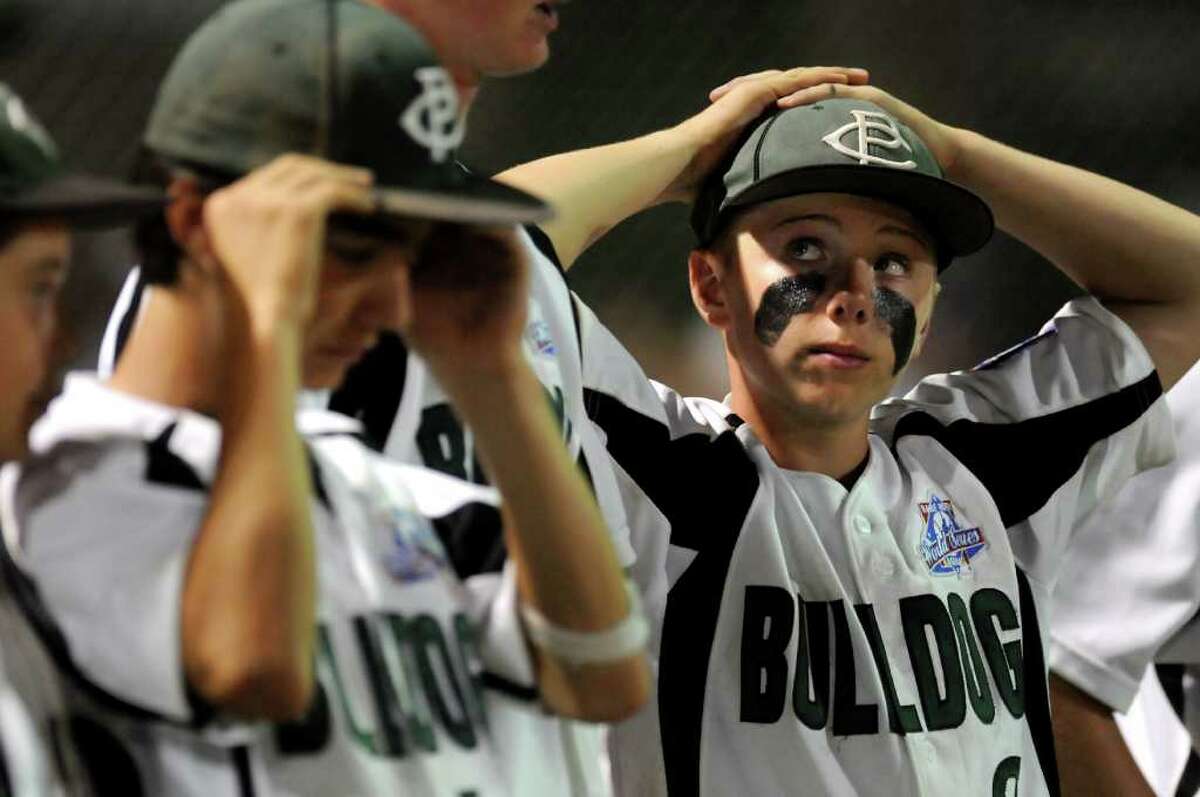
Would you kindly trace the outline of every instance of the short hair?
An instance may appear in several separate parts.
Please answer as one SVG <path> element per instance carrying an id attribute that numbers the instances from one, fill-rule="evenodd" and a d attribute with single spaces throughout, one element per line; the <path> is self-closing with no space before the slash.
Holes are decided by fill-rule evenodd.
<path id="1" fill-rule="evenodd" d="M 139 256 L 142 279 L 145 284 L 170 286 L 178 283 L 180 273 L 179 266 L 185 254 L 172 234 L 163 211 L 142 217 L 134 228 L 134 243 Z M 150 185 L 165 189 L 176 179 L 185 176 L 197 179 L 202 193 L 207 194 L 237 179 L 235 175 L 226 174 L 207 167 L 182 162 L 166 158 L 143 146 L 137 155 L 131 177 L 135 184 Z"/>
<path id="2" fill-rule="evenodd" d="M 5 249 L 13 239 L 14 239 L 21 233 L 23 225 L 21 222 L 13 220 L 0 221 L 0 250 Z"/>

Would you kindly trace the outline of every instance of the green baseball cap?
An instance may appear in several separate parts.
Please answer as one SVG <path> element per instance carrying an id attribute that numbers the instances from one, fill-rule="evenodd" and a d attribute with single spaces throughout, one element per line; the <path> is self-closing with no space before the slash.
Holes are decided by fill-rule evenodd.
<path id="1" fill-rule="evenodd" d="M 53 141 L 17 95 L 6 85 L 0 83 L 0 220 L 20 220 L 55 218 L 77 227 L 100 227 L 115 226 L 161 209 L 165 203 L 165 195 L 160 191 L 138 188 L 107 179 L 65 172 Z"/>
<path id="2" fill-rule="evenodd" d="M 989 206 L 975 194 L 945 179 L 937 162 L 924 142 L 911 130 L 872 102 L 845 98 L 836 98 L 769 113 L 751 127 L 718 169 L 707 177 L 692 208 L 691 224 L 702 246 L 710 244 L 738 212 L 758 203 L 800 194 L 832 192 L 867 196 L 888 201 L 911 212 L 931 232 L 938 246 L 939 271 L 948 266 L 952 258 L 978 251 L 990 238 L 995 225 Z"/>
<path id="3" fill-rule="evenodd" d="M 421 37 L 397 16 L 356 0 L 237 0 L 216 13 L 186 42 L 161 85 L 144 140 L 150 150 L 170 160 L 233 177 L 243 175 L 285 153 L 305 153 L 339 163 L 368 168 L 374 173 L 379 215 L 408 216 L 484 224 L 532 223 L 553 215 L 548 205 L 524 192 L 468 172 L 453 157 L 464 131 L 455 84 Z"/>

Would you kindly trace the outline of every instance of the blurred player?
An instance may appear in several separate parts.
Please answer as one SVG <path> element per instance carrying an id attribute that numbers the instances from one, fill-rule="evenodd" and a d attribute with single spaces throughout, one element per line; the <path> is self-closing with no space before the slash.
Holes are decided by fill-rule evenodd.
<path id="1" fill-rule="evenodd" d="M 147 793 L 508 794 L 480 692 L 500 686 L 566 715 L 600 722 L 627 716 L 645 700 L 644 628 L 585 483 L 563 449 L 541 387 L 521 354 L 527 266 L 508 236 L 423 219 L 500 224 L 544 218 L 546 206 L 519 192 L 460 172 L 445 146 L 461 124 L 447 76 L 408 25 L 354 0 L 252 0 L 229 5 L 190 39 L 163 83 L 145 140 L 168 179 L 173 202 L 163 221 L 139 229 L 145 278 L 156 287 L 107 384 L 76 374 L 35 433 L 35 458 L 23 469 L 15 501 L 23 564 L 40 588 L 51 621 L 70 642 L 75 664 L 98 688 L 134 709 L 110 719 L 139 765 Z M 339 415 L 314 410 L 299 417 L 303 446 L 292 421 L 296 390 L 328 388 L 389 328 L 402 331 L 476 430 L 479 457 L 492 468 L 501 495 L 418 468 L 387 464 L 354 439 L 361 427 Z M 503 532 L 513 562 L 480 602 L 454 577 L 442 540 L 451 531 L 467 536 Z M 83 573 L 110 573 L 113 585 L 101 599 Z M 286 720 L 272 732 L 230 720 Z"/>
<path id="2" fill-rule="evenodd" d="M 782 794 L 802 787 L 826 793 L 951 794 L 1054 794 L 1058 785 L 1046 685 L 1047 599 L 1069 537 L 1077 522 L 1134 473 L 1170 459 L 1174 442 L 1160 387 L 1172 385 L 1200 354 L 1200 219 L 1111 180 L 1014 150 L 971 132 L 946 126 L 871 86 L 821 85 L 778 99 L 779 111 L 759 120 L 718 160 L 739 119 L 722 105 L 738 93 L 773 95 L 783 72 L 740 78 L 715 91 L 711 108 L 678 127 L 626 143 L 544 159 L 502 176 L 555 200 L 561 215 L 544 226 L 566 262 L 626 215 L 662 199 L 692 198 L 698 244 L 687 262 L 696 311 L 724 338 L 732 388 L 725 402 L 685 398 L 647 380 L 585 308 L 580 308 L 590 415 L 606 433 L 609 452 L 646 499 L 626 484 L 637 575 L 660 624 L 657 712 L 641 715 L 615 732 L 616 780 L 622 794 Z M 992 229 L 988 204 L 1003 229 L 1037 250 L 1094 296 L 1068 303 L 1034 338 L 968 372 L 927 378 L 903 400 L 881 401 L 927 337 L 941 269 L 984 244 Z"/>
<path id="3" fill-rule="evenodd" d="M 26 455 L 28 429 L 45 407 L 53 366 L 59 295 L 67 276 L 71 229 L 116 226 L 162 208 L 162 193 L 137 190 L 114 182 L 65 174 L 53 141 L 16 95 L 0 83 L 0 342 L 0 464 Z M 75 759 L 68 732 L 68 697 L 63 694 L 49 651 L 35 635 L 21 609 L 22 585 L 6 560 L 0 562 L 0 744 L 0 793 L 22 797 L 58 793 L 87 794 L 86 785 Z M 8 530 L 0 515 L 0 534 Z"/>

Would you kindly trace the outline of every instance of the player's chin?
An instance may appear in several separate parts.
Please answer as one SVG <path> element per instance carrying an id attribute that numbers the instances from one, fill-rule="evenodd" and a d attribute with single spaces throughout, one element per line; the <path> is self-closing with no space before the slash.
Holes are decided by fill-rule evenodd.
<path id="1" fill-rule="evenodd" d="M 527 30 L 511 41 L 493 58 L 484 71 L 490 77 L 512 77 L 535 71 L 547 63 L 551 54 L 550 44 L 546 33 Z"/>

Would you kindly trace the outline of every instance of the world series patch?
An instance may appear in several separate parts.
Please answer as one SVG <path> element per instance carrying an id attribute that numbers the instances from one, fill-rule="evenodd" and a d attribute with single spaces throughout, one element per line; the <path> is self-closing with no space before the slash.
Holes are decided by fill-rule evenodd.
<path id="1" fill-rule="evenodd" d="M 963 569 L 970 570 L 970 562 L 985 550 L 988 545 L 982 529 L 975 527 L 962 528 L 967 523 L 960 521 L 950 500 L 931 495 L 929 502 L 917 503 L 924 526 L 919 552 L 931 574 L 939 576 L 960 575 Z"/>

